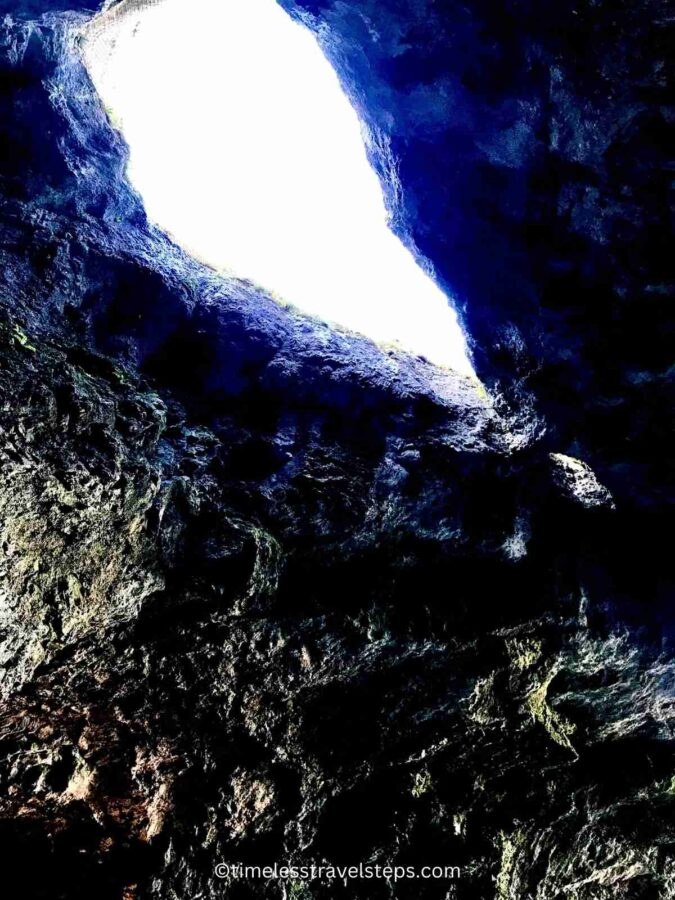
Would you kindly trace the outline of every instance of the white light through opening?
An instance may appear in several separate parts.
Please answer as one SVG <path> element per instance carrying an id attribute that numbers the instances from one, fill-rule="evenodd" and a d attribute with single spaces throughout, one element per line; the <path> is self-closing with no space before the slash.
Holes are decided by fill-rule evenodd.
<path id="1" fill-rule="evenodd" d="M 144 200 L 148 215 L 188 251 L 215 268 L 253 281 L 305 311 L 383 342 L 392 342 L 435 363 L 471 374 L 464 336 L 445 295 L 388 227 L 381 182 L 368 162 L 360 121 L 311 31 L 296 22 L 273 0 L 127 0 L 96 17 L 84 33 L 83 54 L 89 73 L 113 121 L 117 122 L 130 148 L 128 176 Z"/>

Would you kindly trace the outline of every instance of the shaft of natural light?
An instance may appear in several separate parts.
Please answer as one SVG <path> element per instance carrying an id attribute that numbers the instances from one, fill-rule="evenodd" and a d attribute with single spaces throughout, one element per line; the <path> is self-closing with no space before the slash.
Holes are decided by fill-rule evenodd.
<path id="1" fill-rule="evenodd" d="M 90 75 L 113 121 L 118 123 L 130 149 L 129 178 L 142 196 L 149 216 L 181 245 L 213 267 L 253 281 L 305 311 L 383 342 L 392 342 L 435 363 L 471 373 L 464 336 L 446 296 L 389 229 L 381 184 L 369 163 L 359 120 L 313 34 L 295 21 L 273 0 L 161 0 L 148 5 L 130 0 L 95 18 L 84 35 L 83 52 Z"/>

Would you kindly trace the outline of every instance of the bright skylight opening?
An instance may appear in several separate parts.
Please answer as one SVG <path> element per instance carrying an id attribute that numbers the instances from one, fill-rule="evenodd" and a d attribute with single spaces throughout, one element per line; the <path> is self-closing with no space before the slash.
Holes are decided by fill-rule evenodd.
<path id="1" fill-rule="evenodd" d="M 292 20 L 274 0 L 159 0 L 149 4 L 128 1 L 95 18 L 84 40 L 84 57 L 93 81 L 113 121 L 118 123 L 130 148 L 129 178 L 142 196 L 149 216 L 192 254 L 217 269 L 253 281 L 310 314 L 428 358 L 432 362 L 471 374 L 464 336 L 446 296 L 390 230 L 380 181 L 368 162 L 360 122 L 312 32 Z"/>

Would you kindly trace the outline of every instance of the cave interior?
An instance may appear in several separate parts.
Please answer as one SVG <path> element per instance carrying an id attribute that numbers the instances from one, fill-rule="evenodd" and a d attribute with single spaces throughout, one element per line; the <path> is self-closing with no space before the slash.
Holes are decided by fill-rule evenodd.
<path id="1" fill-rule="evenodd" d="M 387 196 L 395 235 L 431 266 L 466 336 L 475 375 L 454 371 L 282 304 L 252 281 L 219 273 L 185 251 L 153 222 L 127 174 L 129 148 L 97 93 L 80 53 L 80 33 L 102 9 L 96 0 L 0 0 L 0 597 L 0 832 L 7 862 L 27 900 L 181 900 L 232 898 L 480 900 L 671 900 L 675 895 L 675 666 L 673 662 L 673 340 L 672 87 L 673 21 L 661 0 L 473 0 L 467 6 L 432 0 L 279 0 L 285 12 L 313 32 L 376 148 L 370 159 L 386 191 L 395 164 L 397 192 Z M 243 863 L 457 865 L 462 876 L 452 880 L 252 880 L 213 876 L 222 860 Z M 109 15 L 146 0 L 105 4 Z"/>

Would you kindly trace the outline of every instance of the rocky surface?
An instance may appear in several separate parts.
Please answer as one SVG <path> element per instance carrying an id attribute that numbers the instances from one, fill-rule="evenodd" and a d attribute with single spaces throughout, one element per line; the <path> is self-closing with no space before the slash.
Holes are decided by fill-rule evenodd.
<path id="1" fill-rule="evenodd" d="M 666 286 L 661 248 L 661 131 L 648 141 L 645 114 L 661 103 L 663 13 L 656 6 L 570 5 L 484 4 L 304 3 L 362 105 L 400 160 L 404 227 L 462 297 L 483 383 L 463 379 L 285 310 L 246 283 L 225 282 L 187 258 L 151 226 L 124 178 L 124 146 L 99 107 L 75 52 L 72 30 L 95 3 L 2 3 L 0 80 L 2 296 L 0 300 L 0 826 L 7 874 L 15 870 L 25 898 L 127 900 L 187 898 L 465 898 L 598 900 L 675 897 L 674 677 L 672 652 L 667 399 L 673 384 L 663 366 L 668 321 L 660 305 Z M 460 865 L 462 877 L 448 881 L 271 882 L 215 878 L 220 862 Z M 599 125 L 600 87 L 615 91 Z M 601 66 L 584 61 L 590 39 Z M 448 228 L 451 204 L 463 230 Z M 635 229 L 622 232 L 628 203 Z"/>

